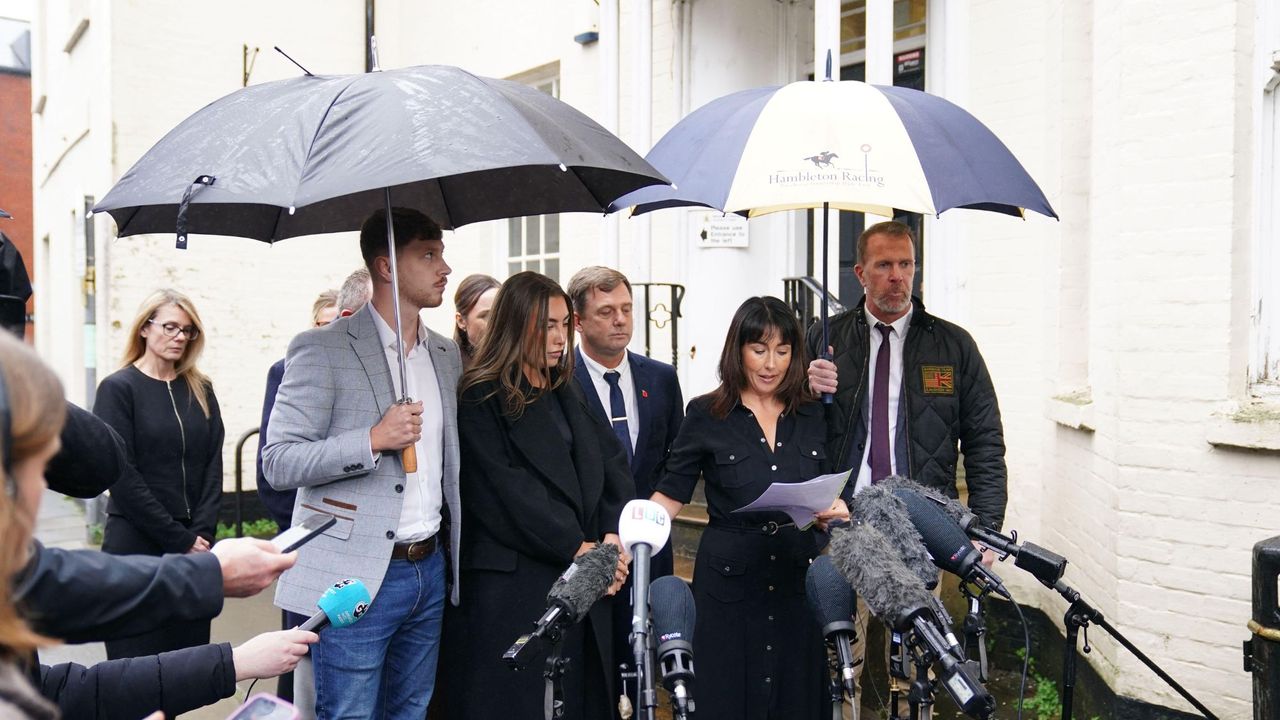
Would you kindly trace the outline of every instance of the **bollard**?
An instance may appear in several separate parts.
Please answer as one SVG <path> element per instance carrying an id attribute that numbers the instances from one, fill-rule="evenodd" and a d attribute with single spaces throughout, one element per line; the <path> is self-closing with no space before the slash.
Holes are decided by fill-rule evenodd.
<path id="1" fill-rule="evenodd" d="M 1278 593 L 1280 578 L 1280 536 L 1258 542 L 1253 549 L 1252 590 L 1252 617 L 1248 625 L 1253 637 L 1244 643 L 1244 668 L 1253 675 L 1254 720 L 1280 720 L 1280 599 Z"/>

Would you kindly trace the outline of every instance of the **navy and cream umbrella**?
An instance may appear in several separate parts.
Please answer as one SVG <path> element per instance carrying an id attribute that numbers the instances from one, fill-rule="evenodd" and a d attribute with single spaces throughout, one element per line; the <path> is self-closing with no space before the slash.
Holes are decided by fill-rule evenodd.
<path id="1" fill-rule="evenodd" d="M 634 205 L 635 214 L 672 206 L 702 205 L 751 217 L 784 210 L 822 207 L 892 216 L 896 210 L 936 215 L 954 208 L 970 208 L 1021 216 L 1026 209 L 1057 218 L 1041 190 L 1005 145 L 986 126 L 954 103 L 921 91 L 856 82 L 804 81 L 781 86 L 745 90 L 714 100 L 679 122 L 656 144 L 646 159 L 676 186 L 650 186 L 625 195 L 614 202 L 614 210 Z"/>
<path id="2" fill-rule="evenodd" d="M 645 187 L 619 198 L 610 209 L 633 208 L 633 214 L 680 206 L 702 206 L 750 217 L 786 210 L 823 208 L 865 212 L 892 217 L 897 210 L 936 215 L 956 207 L 1022 216 L 1026 209 L 1057 218 L 1041 190 L 1010 151 L 984 124 L 950 101 L 916 90 L 850 81 L 799 81 L 787 85 L 745 90 L 714 100 L 680 121 L 657 142 L 646 159 L 673 184 Z M 822 285 L 827 286 L 827 223 L 823 222 Z M 828 344 L 827 302 L 820 303 L 824 349 Z"/>

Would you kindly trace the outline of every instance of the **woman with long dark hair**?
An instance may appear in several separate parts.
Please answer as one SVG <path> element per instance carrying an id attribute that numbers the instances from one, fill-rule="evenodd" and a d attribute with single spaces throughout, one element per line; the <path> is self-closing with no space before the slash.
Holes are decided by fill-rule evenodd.
<path id="1" fill-rule="evenodd" d="M 617 528 L 622 507 L 634 491 L 624 451 L 610 427 L 592 413 L 572 374 L 573 336 L 569 298 L 554 280 L 531 271 L 513 275 L 500 288 L 486 337 L 463 380 L 458 415 L 461 461 L 462 528 L 460 605 L 447 611 L 445 643 L 449 717 L 458 718 L 497 718 L 543 720 L 543 657 L 534 658 L 526 669 L 512 673 L 499 659 L 517 637 L 530 631 L 546 605 L 547 591 L 574 559 L 602 542 L 618 544 Z M 567 631 L 559 653 L 570 662 L 563 680 L 566 719 L 610 719 L 614 698 L 610 607 L 597 602 L 584 620 Z M 614 593 L 627 577 L 624 558 L 615 571 Z"/>
<path id="2" fill-rule="evenodd" d="M 205 342 L 202 322 L 189 297 L 170 289 L 154 292 L 143 303 L 130 329 L 122 369 L 106 377 L 98 387 L 93 411 L 124 438 L 135 472 L 113 486 L 102 548 L 108 553 L 156 555 L 208 551 L 214 541 L 222 489 L 222 447 L 225 431 L 211 381 L 196 367 Z M 176 623 L 145 635 L 105 643 L 109 658 L 137 657 L 209 643 L 210 623 L 206 620 Z"/>
<path id="3" fill-rule="evenodd" d="M 486 334 L 492 309 L 500 284 L 495 278 L 484 274 L 472 274 L 463 279 L 456 290 L 454 298 L 455 310 L 455 320 L 454 339 L 462 355 L 464 369 L 469 366 L 479 344 Z"/>
<path id="4" fill-rule="evenodd" d="M 652 499 L 663 505 L 673 517 L 690 501 L 699 477 L 704 478 L 709 520 L 696 556 L 693 589 L 697 611 L 694 654 L 697 659 L 697 699 L 699 720 L 788 720 L 829 717 L 823 639 L 805 601 L 805 576 L 809 563 L 826 541 L 821 531 L 832 518 L 849 516 L 843 499 L 815 517 L 815 528 L 799 529 L 786 514 L 775 512 L 733 513 L 758 498 L 771 483 L 807 481 L 827 470 L 824 414 L 805 386 L 806 361 L 802 330 L 793 312 L 778 298 L 759 297 L 746 300 L 734 315 L 719 362 L 720 385 L 712 392 L 692 400 Z"/>

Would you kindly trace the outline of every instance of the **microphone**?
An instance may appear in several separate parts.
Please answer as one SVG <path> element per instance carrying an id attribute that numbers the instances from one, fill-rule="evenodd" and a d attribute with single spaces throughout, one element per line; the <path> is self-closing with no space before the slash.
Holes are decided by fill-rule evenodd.
<path id="1" fill-rule="evenodd" d="M 664 576 L 653 581 L 649 591 L 654 633 L 657 637 L 657 653 L 658 671 L 664 685 L 675 702 L 675 718 L 687 718 L 689 713 L 695 711 L 691 688 L 691 684 L 694 679 L 693 648 L 692 644 L 696 617 L 695 603 L 688 585 L 680 578 L 673 576 Z"/>
<path id="2" fill-rule="evenodd" d="M 828 644 L 834 647 L 839 664 L 840 682 L 850 701 L 855 698 L 855 672 L 852 645 L 856 637 L 856 627 L 853 621 L 857 596 L 849 583 L 838 571 L 828 555 L 820 555 L 813 560 L 806 573 L 806 594 L 809 606 L 822 629 L 823 634 Z"/>
<path id="3" fill-rule="evenodd" d="M 660 504 L 649 500 L 630 500 L 624 507 L 619 520 L 619 536 L 623 545 L 633 557 L 631 576 L 633 580 L 632 595 L 633 616 L 632 631 L 635 636 L 642 636 L 647 632 L 649 608 L 650 561 L 652 555 L 664 547 L 669 537 L 671 525 L 669 514 Z"/>
<path id="4" fill-rule="evenodd" d="M 619 554 L 618 547 L 609 543 L 602 543 L 578 557 L 557 579 L 550 589 L 547 598 L 547 609 L 537 621 L 533 632 L 520 636 L 502 656 L 503 662 L 513 669 L 522 669 L 532 657 L 539 652 L 544 642 L 558 643 L 564 630 L 581 620 L 595 602 L 603 596 L 613 582 Z"/>
<path id="5" fill-rule="evenodd" d="M 994 712 L 995 700 L 972 675 L 966 666 L 952 654 L 944 630 L 933 609 L 933 597 L 916 575 L 899 560 L 890 541 L 877 528 L 865 523 L 857 523 L 831 532 L 830 555 L 836 567 L 860 596 L 874 615 L 898 632 L 910 632 L 912 644 L 923 656 L 936 662 L 938 678 L 957 706 L 972 717 L 987 718 Z"/>
<path id="6" fill-rule="evenodd" d="M 931 590 L 938 585 L 938 570 L 926 551 L 926 544 L 917 529 L 912 523 L 902 500 L 893 493 L 888 480 L 867 487 L 856 494 L 850 506 L 851 519 L 860 520 L 881 532 L 894 548 L 894 554 Z"/>
<path id="7" fill-rule="evenodd" d="M 935 503 L 929 501 L 919 494 L 899 485 L 888 490 L 904 504 L 910 523 L 914 526 L 937 567 L 984 588 L 989 588 L 1007 599 L 1013 600 L 999 577 L 983 565 L 981 554 L 974 546 L 962 528 Z"/>
<path id="8" fill-rule="evenodd" d="M 898 486 L 904 490 L 913 492 L 941 508 L 944 513 L 949 516 L 971 537 L 1005 556 L 1015 556 L 1015 566 L 1028 572 L 1047 587 L 1053 588 L 1063 576 L 1068 562 L 1066 558 L 1032 542 L 1018 543 L 1016 532 L 1012 533 L 1012 537 L 1004 535 L 989 527 L 982 525 L 976 515 L 955 500 L 910 482 L 904 482 Z"/>
<path id="9" fill-rule="evenodd" d="M 371 596 L 363 582 L 357 579 L 342 579 L 326 589 L 317 602 L 318 612 L 301 624 L 297 629 L 314 632 L 319 632 L 329 626 L 340 628 L 352 625 L 362 617 L 371 603 Z"/>

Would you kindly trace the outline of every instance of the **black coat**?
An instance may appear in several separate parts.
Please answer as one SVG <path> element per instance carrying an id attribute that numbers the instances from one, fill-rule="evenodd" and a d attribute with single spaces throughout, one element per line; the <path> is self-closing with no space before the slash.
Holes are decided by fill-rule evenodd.
<path id="1" fill-rule="evenodd" d="M 131 465 L 138 473 L 129 472 L 113 486 L 108 512 L 126 520 L 159 551 L 147 554 L 182 553 L 189 550 L 198 535 L 213 543 L 222 491 L 222 446 L 225 434 L 218 403 L 212 388 L 207 393 L 210 413 L 207 419 L 183 379 L 167 383 L 149 377 L 131 365 L 104 378 L 98 388 L 93 412 L 112 427 L 124 441 Z M 107 536 L 103 547 L 132 555 L 146 551 L 140 547 L 120 548 Z"/>
<path id="2" fill-rule="evenodd" d="M 975 341 L 963 328 L 927 313 L 922 302 L 916 298 L 903 350 L 903 391 L 899 411 L 899 428 L 905 428 L 907 442 L 897 445 L 899 474 L 957 498 L 956 467 L 959 452 L 963 452 L 969 506 L 986 525 L 999 529 L 1003 522 L 1007 500 L 1007 475 L 1002 425 L 995 390 L 990 375 Z M 856 307 L 831 319 L 829 335 L 838 372 L 838 388 L 832 405 L 827 406 L 828 450 L 836 470 L 848 469 L 861 458 L 868 431 L 864 419 L 868 369 L 869 331 L 864 310 L 865 298 Z M 808 333 L 809 350 L 817 356 L 821 343 L 821 327 L 815 324 Z"/>
<path id="3" fill-rule="evenodd" d="M 36 631 L 72 643 L 114 640 L 152 631 L 174 622 L 208 620 L 218 615 L 223 607 L 222 570 L 218 558 L 210 553 L 156 556 L 114 556 L 96 551 L 47 548 L 35 541 L 31 559 L 14 580 L 13 598 Z"/>
<path id="4" fill-rule="evenodd" d="M 463 513 L 461 549 L 461 605 L 447 610 L 443 665 L 451 718 L 543 718 L 543 657 L 536 658 L 525 671 L 511 672 L 500 661 L 501 654 L 522 634 L 531 630 L 545 608 L 548 590 L 584 542 L 601 540 L 607 533 L 616 533 L 621 509 L 634 491 L 624 452 L 610 428 L 591 413 L 579 386 L 571 381 L 527 407 L 518 419 L 506 415 L 499 395 L 486 398 L 495 386 L 489 382 L 464 390 L 457 414 L 462 462 L 460 479 Z M 570 718 L 608 718 L 615 698 L 609 606 L 598 602 L 565 641 L 564 653 L 571 661 L 565 683 Z M 565 442 L 551 403 L 559 403 L 572 438 L 571 447 Z"/>
<path id="5" fill-rule="evenodd" d="M 223 604 L 221 564 L 211 553 L 157 557 L 108 555 L 97 551 L 45 548 L 36 541 L 30 561 L 14 579 L 14 599 L 35 631 L 72 642 L 112 640 L 148 632 L 174 622 L 206 620 L 219 614 Z M 64 718 L 138 718 L 162 708 L 168 718 L 215 702 L 234 693 L 236 681 L 229 644 L 196 647 L 148 657 L 98 663 L 88 668 L 74 664 L 32 667 L 31 679 L 43 696 L 57 703 Z"/>
<path id="6" fill-rule="evenodd" d="M 212 704 L 233 694 L 235 690 L 235 673 L 231 644 L 223 643 L 182 649 L 151 656 L 106 661 L 87 667 L 72 663 L 39 667 L 38 683 L 41 694 L 58 705 L 63 718 L 79 720 L 134 720 L 161 709 L 167 719 Z"/>

